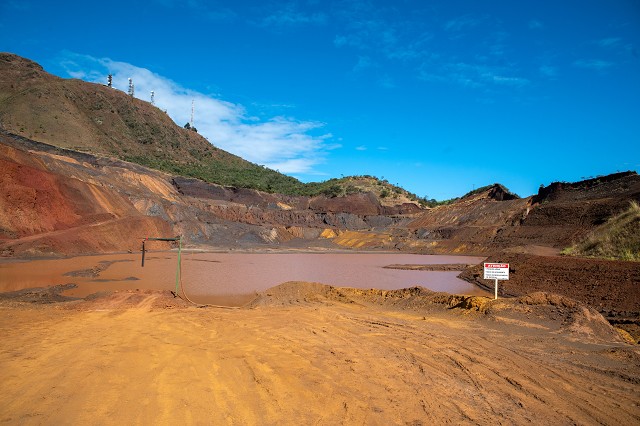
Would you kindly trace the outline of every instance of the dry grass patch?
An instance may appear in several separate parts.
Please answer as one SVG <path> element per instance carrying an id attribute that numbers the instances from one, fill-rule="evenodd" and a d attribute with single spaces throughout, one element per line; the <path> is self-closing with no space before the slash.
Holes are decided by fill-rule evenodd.
<path id="1" fill-rule="evenodd" d="M 640 207 L 637 202 L 632 201 L 628 209 L 620 214 L 611 218 L 605 223 L 596 229 L 588 236 L 583 241 L 563 250 L 563 254 L 633 261 L 640 261 Z"/>

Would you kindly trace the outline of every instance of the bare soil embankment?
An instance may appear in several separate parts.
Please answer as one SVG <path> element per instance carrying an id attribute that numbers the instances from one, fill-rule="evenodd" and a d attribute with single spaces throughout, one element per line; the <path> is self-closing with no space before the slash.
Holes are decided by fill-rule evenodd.
<path id="1" fill-rule="evenodd" d="M 634 172 L 626 172 L 573 183 L 559 182 L 540 188 L 539 193 L 532 197 L 511 199 L 495 192 L 498 184 L 486 190 L 460 199 L 453 203 L 425 211 L 405 226 L 412 232 L 414 239 L 405 242 L 408 249 L 430 253 L 490 253 L 503 250 L 528 253 L 538 253 L 551 250 L 557 252 L 579 241 L 610 218 L 628 209 L 631 201 L 640 201 L 640 177 Z"/>
<path id="2" fill-rule="evenodd" d="M 0 378 L 4 390 L 0 396 L 0 421 L 11 424 L 72 422 L 78 424 L 96 423 L 319 424 L 438 424 L 446 423 L 635 424 L 640 420 L 638 371 L 640 367 L 639 349 L 620 343 L 610 326 L 594 310 L 561 298 L 514 299 L 494 302 L 481 298 L 468 299 L 416 289 L 386 292 L 331 288 L 317 284 L 289 283 L 266 291 L 251 309 L 224 310 L 183 307 L 170 295 L 154 292 L 120 292 L 91 300 L 42 305 L 11 301 L 0 302 Z"/>
<path id="3" fill-rule="evenodd" d="M 488 261 L 505 262 L 511 265 L 509 280 L 499 282 L 499 294 L 503 296 L 521 296 L 540 291 L 554 293 L 575 299 L 595 308 L 612 323 L 630 332 L 637 342 L 640 337 L 640 264 L 634 262 L 560 256 L 539 256 L 510 253 L 489 256 Z M 482 265 L 477 265 L 464 271 L 459 277 L 492 291 L 494 283 L 483 279 Z"/>
<path id="4" fill-rule="evenodd" d="M 374 195 L 357 193 L 335 199 L 324 197 L 294 197 L 266 193 L 250 189 L 226 187 L 171 175 L 120 160 L 67 150 L 30 140 L 0 130 L 0 234 L 0 255 L 7 257 L 29 257 L 117 252 L 136 250 L 142 237 L 183 235 L 183 244 L 220 249 L 239 248 L 246 249 L 272 247 L 339 247 L 330 241 L 352 229 L 384 228 L 403 222 L 404 212 L 410 216 L 416 207 L 384 205 Z M 385 236 L 383 248 L 393 248 L 393 242 Z"/>

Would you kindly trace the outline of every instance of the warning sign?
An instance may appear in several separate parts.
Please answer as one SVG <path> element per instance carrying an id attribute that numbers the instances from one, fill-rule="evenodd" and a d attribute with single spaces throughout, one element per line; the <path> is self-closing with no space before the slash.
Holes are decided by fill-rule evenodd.
<path id="1" fill-rule="evenodd" d="M 484 279 L 499 280 L 509 280 L 509 263 L 484 263 Z"/>

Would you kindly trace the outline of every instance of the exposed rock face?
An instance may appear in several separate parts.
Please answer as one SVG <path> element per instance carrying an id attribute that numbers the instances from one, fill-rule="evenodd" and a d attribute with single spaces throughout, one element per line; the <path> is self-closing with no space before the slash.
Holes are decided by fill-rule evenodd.
<path id="1" fill-rule="evenodd" d="M 531 198 L 534 203 L 541 203 L 545 201 L 552 201 L 569 198 L 577 198 L 586 199 L 601 198 L 603 189 L 611 195 L 618 193 L 626 193 L 632 183 L 637 177 L 637 173 L 633 171 L 621 172 L 608 175 L 572 183 L 568 182 L 554 182 L 545 187 L 541 186 L 537 194 Z"/>
<path id="2" fill-rule="evenodd" d="M 485 191 L 459 200 L 453 204 L 415 213 L 415 206 L 383 206 L 373 194 L 357 193 L 342 197 L 294 197 L 263 193 L 255 190 L 231 188 L 174 176 L 122 161 L 61 149 L 6 133 L 0 133 L 0 175 L 2 182 L 0 202 L 0 249 L 5 255 L 70 254 L 111 251 L 136 250 L 141 237 L 155 235 L 184 235 L 186 244 L 204 244 L 222 248 L 269 244 L 288 244 L 299 239 L 315 246 L 327 238 L 342 247 L 374 249 L 378 248 L 432 253 L 445 252 L 476 253 L 513 247 L 541 246 L 563 248 L 611 216 L 625 209 L 631 199 L 640 199 L 640 176 L 627 174 L 585 187 L 578 186 L 557 190 L 542 203 L 533 203 L 532 198 L 514 198 L 495 185 Z"/>
<path id="3" fill-rule="evenodd" d="M 148 235 L 171 234 L 171 226 L 160 218 L 145 215 L 137 210 L 122 188 L 116 188 L 110 179 L 98 179 L 95 166 L 67 157 L 50 154 L 35 155 L 6 144 L 0 144 L 0 175 L 2 182 L 0 197 L 0 239 L 5 241 L 0 247 L 4 254 L 73 254 L 112 251 L 125 251 L 137 248 L 138 239 Z M 125 173 L 113 173 L 123 180 L 134 177 L 132 170 Z M 142 183 L 130 180 L 130 187 Z M 2 143 L 10 139 L 2 135 Z"/>
<path id="4" fill-rule="evenodd" d="M 621 173 L 602 178 L 598 181 L 580 182 L 572 184 L 552 184 L 550 189 L 542 189 L 537 197 L 518 198 L 507 192 L 499 185 L 494 185 L 485 191 L 459 200 L 449 205 L 441 206 L 422 213 L 408 225 L 426 251 L 447 252 L 458 250 L 465 252 L 480 252 L 517 247 L 545 246 L 560 249 L 568 246 L 611 217 L 625 210 L 631 200 L 640 200 L 640 177 L 635 173 Z"/>
<path id="5" fill-rule="evenodd" d="M 273 207 L 277 207 L 277 203 L 286 197 L 257 191 L 252 189 L 225 187 L 218 185 L 212 184 L 196 179 L 177 176 L 172 178 L 172 183 L 180 194 L 196 198 L 225 201 L 251 206 L 264 208 Z"/>
<path id="6" fill-rule="evenodd" d="M 169 175 L 114 158 L 126 158 L 157 166 L 168 162 L 184 171 L 194 164 L 219 172 L 238 166 L 241 170 L 254 172 L 261 167 L 216 148 L 198 134 L 178 127 L 166 114 L 150 104 L 99 84 L 62 79 L 45 72 L 38 64 L 12 54 L 0 53 L 0 249 L 6 255 L 50 253 L 65 254 L 135 249 L 130 241 L 153 234 L 184 235 L 188 244 L 205 244 L 223 248 L 261 244 L 287 244 L 303 239 L 312 244 L 325 243 L 326 238 L 343 247 L 381 248 L 421 252 L 482 253 L 497 249 L 529 247 L 538 245 L 557 249 L 566 247 L 612 216 L 626 209 L 630 200 L 640 200 L 640 177 L 633 171 L 571 183 L 555 183 L 540 190 L 537 196 L 521 199 L 497 183 L 445 206 L 424 210 L 410 200 L 412 195 L 369 176 L 348 178 L 348 187 L 324 193 L 349 194 L 341 197 L 294 197 L 210 184 L 198 180 Z M 104 156 L 87 154 L 78 151 L 90 151 Z M 285 180 L 292 178 L 275 173 Z M 198 162 L 206 157 L 209 163 Z"/>
<path id="7" fill-rule="evenodd" d="M 332 198 L 322 197 L 315 197 L 311 199 L 309 205 L 311 209 L 318 211 L 322 211 L 330 213 L 337 213 L 348 212 L 359 215 L 378 215 L 382 213 L 382 207 L 377 198 L 370 193 L 351 194 L 344 197 L 336 197 Z"/>
<path id="8" fill-rule="evenodd" d="M 4 132 L 0 134 L 0 174 L 3 183 L 0 198 L 0 249 L 4 255 L 73 254 L 137 250 L 141 237 L 183 235 L 187 244 L 204 244 L 220 247 L 286 243 L 296 239 L 313 241 L 323 237 L 324 230 L 334 230 L 325 235 L 337 235 L 347 230 L 385 229 L 402 221 L 403 217 L 391 217 L 381 214 L 387 207 L 380 206 L 375 197 L 367 194 L 355 194 L 344 199 L 317 197 L 312 201 L 307 197 L 288 197 L 251 190 L 224 187 L 196 180 L 172 176 L 134 164 L 53 147 Z"/>
<path id="9" fill-rule="evenodd" d="M 510 192 L 503 186 L 499 184 L 494 184 L 488 191 L 488 197 L 497 201 L 503 201 L 514 200 L 519 198 L 518 196 Z"/>
<path id="10" fill-rule="evenodd" d="M 539 194 L 531 199 L 531 206 L 520 222 L 520 226 L 505 230 L 496 240 L 513 244 L 539 244 L 560 248 L 564 248 L 583 238 L 596 227 L 628 208 L 630 201 L 640 201 L 640 177 L 634 172 L 626 172 L 580 182 L 572 183 L 553 184 L 540 190 Z"/>

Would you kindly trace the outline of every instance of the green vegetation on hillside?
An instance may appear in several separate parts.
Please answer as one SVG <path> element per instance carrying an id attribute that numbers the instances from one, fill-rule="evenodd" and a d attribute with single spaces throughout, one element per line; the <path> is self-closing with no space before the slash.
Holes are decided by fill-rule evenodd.
<path id="1" fill-rule="evenodd" d="M 252 163 L 216 147 L 216 141 L 208 141 L 189 123 L 179 127 L 164 111 L 149 103 L 132 97 L 121 91 L 102 85 L 75 79 L 61 79 L 46 72 L 41 66 L 30 60 L 8 53 L 0 53 L 0 121 L 4 130 L 37 141 L 68 149 L 118 158 L 170 173 L 199 179 L 219 185 L 247 188 L 273 193 L 308 196 L 324 195 L 335 197 L 361 192 L 372 192 L 385 204 L 398 204 L 412 202 L 431 207 L 451 202 L 454 200 L 439 201 L 418 196 L 386 181 L 370 176 L 353 176 L 306 184 L 269 168 Z"/>
<path id="2" fill-rule="evenodd" d="M 597 228 L 586 238 L 581 242 L 563 250 L 562 254 L 569 255 L 585 256 L 624 260 L 640 261 L 640 208 L 637 202 L 631 202 L 630 207 L 625 211 L 611 218 L 605 223 Z"/>
<path id="3" fill-rule="evenodd" d="M 269 168 L 252 163 L 216 147 L 214 141 L 209 142 L 189 123 L 179 126 L 163 111 L 149 103 L 129 96 L 123 92 L 106 86 L 73 79 L 61 79 L 50 74 L 33 61 L 9 53 L 0 53 L 0 122 L 6 131 L 37 141 L 68 149 L 113 157 L 170 173 L 199 179 L 220 185 L 246 188 L 287 195 L 326 196 L 342 196 L 356 192 L 371 191 L 390 202 L 420 201 L 418 197 L 383 180 L 370 177 L 351 177 L 306 184 Z"/>
<path id="4" fill-rule="evenodd" d="M 335 178 L 320 182 L 304 183 L 292 177 L 266 167 L 254 164 L 236 157 L 235 158 L 206 155 L 196 161 L 184 162 L 179 162 L 169 158 L 160 158 L 150 155 L 137 155 L 133 156 L 125 155 L 122 159 L 148 167 L 182 176 L 196 178 L 208 182 L 226 186 L 254 189 L 265 192 L 296 196 L 312 196 L 323 195 L 329 197 L 338 197 L 361 192 L 372 192 L 381 198 L 393 199 L 401 197 L 427 206 L 428 201 L 395 185 L 391 185 L 388 181 L 371 176 L 354 176 Z M 434 199 L 430 201 L 437 203 Z"/>
<path id="5" fill-rule="evenodd" d="M 304 184 L 293 177 L 287 176 L 273 170 L 244 161 L 228 161 L 228 159 L 206 158 L 199 161 L 193 161 L 186 163 L 174 161 L 170 159 L 159 158 L 137 155 L 139 156 L 123 156 L 124 160 L 169 173 L 187 177 L 197 178 L 208 182 L 226 186 L 254 189 L 267 192 L 297 195 L 303 190 Z"/>

